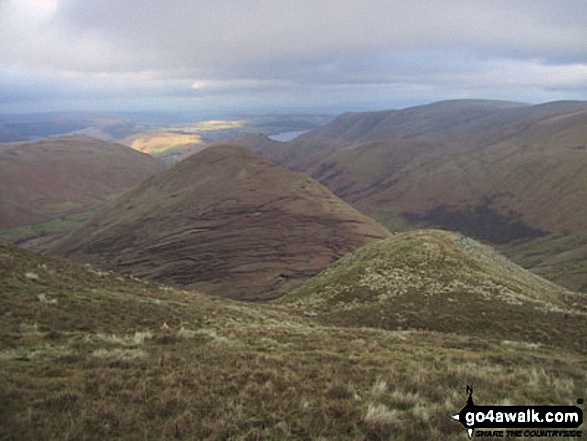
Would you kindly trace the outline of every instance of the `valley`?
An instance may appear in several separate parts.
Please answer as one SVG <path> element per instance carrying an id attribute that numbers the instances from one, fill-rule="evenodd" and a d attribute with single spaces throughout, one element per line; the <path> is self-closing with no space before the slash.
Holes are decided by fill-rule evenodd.
<path id="1" fill-rule="evenodd" d="M 293 170 L 308 173 L 358 210 L 371 216 L 392 231 L 433 227 L 451 230 L 500 246 L 503 251 L 520 262 L 532 262 L 532 253 L 545 253 L 544 258 L 564 266 L 565 259 L 541 247 L 545 240 L 557 241 L 563 235 L 582 235 L 586 232 L 587 207 L 582 201 L 587 200 L 587 156 L 583 147 L 587 138 L 587 106 L 581 102 L 559 102 L 533 106 L 504 102 L 464 100 L 443 102 L 401 110 L 345 114 L 319 129 L 307 133 L 287 143 L 278 144 L 238 138 L 231 140 Z M 566 271 L 565 266 L 544 268 L 541 273 L 572 289 L 579 289 L 587 283 L 587 265 L 572 268 L 575 277 L 567 283 L 557 275 Z M 526 243 L 521 249 L 515 246 L 519 242 Z"/>

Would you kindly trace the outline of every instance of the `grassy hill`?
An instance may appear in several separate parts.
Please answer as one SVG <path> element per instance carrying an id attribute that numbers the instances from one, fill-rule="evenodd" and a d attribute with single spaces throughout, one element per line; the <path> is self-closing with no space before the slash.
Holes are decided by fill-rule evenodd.
<path id="1" fill-rule="evenodd" d="M 328 190 L 306 175 L 293 173 L 245 149 L 228 146 L 214 146 L 190 157 L 162 173 L 148 180 L 102 209 L 81 228 L 55 246 L 51 252 L 111 269 L 162 282 L 199 289 L 207 293 L 242 299 L 265 299 L 282 295 L 291 287 L 316 274 L 342 255 L 371 241 L 390 236 L 387 230 L 331 194 Z"/>
<path id="2" fill-rule="evenodd" d="M 504 102 L 464 100 L 443 102 L 400 110 L 345 114 L 321 128 L 314 130 L 278 147 L 266 146 L 256 151 L 293 170 L 306 172 L 360 211 L 370 215 L 393 231 L 411 228 L 434 227 L 456 231 L 495 244 L 506 244 L 540 239 L 558 241 L 561 234 L 585 234 L 587 230 L 587 207 L 579 201 L 587 200 L 587 135 L 587 102 L 556 102 L 533 106 Z M 571 288 L 587 285 L 587 262 L 583 261 L 568 282 L 558 275 L 555 280 Z M 521 263 L 532 260 L 533 254 L 544 254 L 544 248 L 536 241 L 536 250 L 529 245 L 519 249 L 529 251 L 525 256 L 513 249 L 510 255 Z M 545 275 L 565 272 L 564 256 L 549 254 L 544 259 L 559 266 Z"/>
<path id="3" fill-rule="evenodd" d="M 574 404 L 587 388 L 585 352 L 517 341 L 514 336 L 475 337 L 414 330 L 398 331 L 326 324 L 323 317 L 297 307 L 238 303 L 138 280 L 59 259 L 36 255 L 10 245 L 0 245 L 0 428 L 0 438 L 36 440 L 55 439 L 207 439 L 211 440 L 298 439 L 349 440 L 364 439 L 431 439 L 442 440 L 467 439 L 462 426 L 449 418 L 466 403 L 465 384 L 474 384 L 477 403 Z"/>
<path id="4" fill-rule="evenodd" d="M 72 216 L 95 209 L 114 196 L 132 187 L 161 169 L 161 165 L 152 158 L 121 145 L 102 141 L 84 136 L 70 136 L 46 139 L 39 141 L 14 145 L 10 149 L 0 152 L 0 225 L 2 237 L 19 240 L 18 234 L 22 233 L 34 235 L 40 231 L 32 227 L 26 231 L 10 231 L 9 229 L 58 220 L 64 221 Z M 44 229 L 49 233 L 54 233 L 50 226 Z"/>
<path id="5" fill-rule="evenodd" d="M 492 249 L 464 236 L 438 230 L 426 230 L 399 234 L 389 239 L 367 245 L 347 256 L 287 296 L 282 300 L 314 311 L 330 323 L 340 326 L 367 326 L 387 329 L 424 330 L 494 339 L 524 341 L 530 344 L 547 344 L 582 351 L 586 350 L 587 334 L 587 298 L 583 295 L 567 291 L 523 269 L 500 255 Z"/>
<path id="6" fill-rule="evenodd" d="M 75 134 L 83 134 L 105 140 L 115 140 L 146 130 L 146 125 L 137 121 L 111 114 L 87 113 L 68 113 L 51 112 L 47 113 L 21 114 L 0 114 L 0 143 L 6 143 L 32 141 L 48 137 L 63 136 Z"/>

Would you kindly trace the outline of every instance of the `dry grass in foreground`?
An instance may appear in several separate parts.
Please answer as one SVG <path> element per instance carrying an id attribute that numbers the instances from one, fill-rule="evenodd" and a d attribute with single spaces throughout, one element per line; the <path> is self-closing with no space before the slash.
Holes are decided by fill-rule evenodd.
<path id="1" fill-rule="evenodd" d="M 73 440 L 98 439 L 288 440 L 293 439 L 360 440 L 467 439 L 461 426 L 448 418 L 465 404 L 465 384 L 475 385 L 477 403 L 572 404 L 587 390 L 587 356 L 542 346 L 508 341 L 493 341 L 437 333 L 323 326 L 313 318 L 300 316 L 287 307 L 240 304 L 134 280 L 55 259 L 42 258 L 10 246 L 0 246 L 0 422 L 1 440 L 68 439 Z"/>

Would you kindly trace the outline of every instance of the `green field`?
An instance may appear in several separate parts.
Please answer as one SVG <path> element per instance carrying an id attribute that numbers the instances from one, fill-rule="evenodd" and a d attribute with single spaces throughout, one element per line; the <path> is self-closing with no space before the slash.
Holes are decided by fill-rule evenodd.
<path id="1" fill-rule="evenodd" d="M 97 210 L 92 210 L 72 215 L 65 215 L 52 220 L 36 224 L 26 225 L 18 227 L 0 229 L 0 238 L 14 243 L 26 245 L 30 241 L 41 238 L 47 239 L 60 237 L 74 230 L 82 225 L 86 221 L 95 214 Z"/>

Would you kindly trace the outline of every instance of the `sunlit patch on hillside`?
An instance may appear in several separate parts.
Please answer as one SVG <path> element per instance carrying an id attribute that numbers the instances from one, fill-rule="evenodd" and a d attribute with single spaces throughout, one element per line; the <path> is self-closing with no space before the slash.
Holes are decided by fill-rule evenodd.
<path id="1" fill-rule="evenodd" d="M 211 120 L 207 121 L 203 121 L 191 126 L 187 126 L 180 129 L 186 131 L 192 131 L 196 132 L 205 131 L 218 131 L 236 129 L 241 128 L 246 126 L 247 121 L 243 120 Z"/>
<path id="2" fill-rule="evenodd" d="M 149 133 L 141 134 L 127 139 L 125 143 L 134 149 L 148 154 L 155 155 L 163 154 L 169 150 L 178 147 L 193 144 L 199 145 L 204 144 L 203 138 L 199 135 L 189 133 L 169 132 L 151 132 Z"/>

